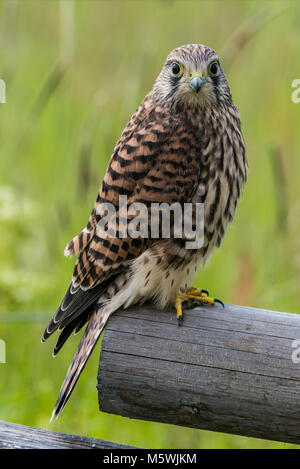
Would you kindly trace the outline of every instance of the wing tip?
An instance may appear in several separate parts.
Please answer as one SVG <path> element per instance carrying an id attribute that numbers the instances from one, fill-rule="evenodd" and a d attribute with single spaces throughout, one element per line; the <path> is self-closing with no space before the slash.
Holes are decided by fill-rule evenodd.
<path id="1" fill-rule="evenodd" d="M 49 337 L 50 336 L 47 330 L 48 329 L 46 329 L 43 334 L 41 338 L 41 343 L 45 343 L 46 341 Z"/>
<path id="2" fill-rule="evenodd" d="M 49 330 L 49 327 L 52 321 L 51 321 L 47 327 L 44 331 L 43 336 L 42 334 L 41 342 L 44 343 L 47 341 L 47 340 L 52 334 L 55 330 L 55 328 L 53 331 Z"/>

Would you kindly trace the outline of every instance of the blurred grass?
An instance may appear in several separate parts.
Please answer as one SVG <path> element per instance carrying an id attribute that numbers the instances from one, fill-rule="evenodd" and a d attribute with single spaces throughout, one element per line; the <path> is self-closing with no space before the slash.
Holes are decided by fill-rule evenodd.
<path id="1" fill-rule="evenodd" d="M 300 107 L 291 102 L 291 82 L 300 76 L 299 64 L 300 46 L 300 7 L 296 2 L 230 1 L 120 1 L 76 2 L 74 14 L 74 57 L 61 56 L 61 11 L 59 2 L 1 0 L 0 5 L 0 77 L 7 82 L 7 103 L 0 105 L 0 309 L 3 319 L 7 320 L 9 311 L 14 322 L 0 322 L 0 337 L 7 343 L 7 364 L 0 364 L 0 419 L 23 424 L 80 434 L 151 448 L 288 448 L 297 446 L 126 419 L 99 413 L 97 407 L 96 376 L 100 344 L 96 349 L 62 417 L 50 427 L 49 418 L 60 386 L 79 339 L 74 336 L 54 361 L 51 356 L 53 341 L 42 346 L 39 340 L 47 320 L 36 322 L 44 310 L 43 319 L 52 315 L 65 291 L 73 269 L 73 262 L 63 257 L 64 246 L 86 223 L 113 147 L 127 121 L 153 83 L 169 51 L 178 45 L 195 42 L 210 45 L 222 55 L 224 45 L 237 30 L 263 7 L 274 16 L 227 64 L 226 69 L 235 101 L 241 113 L 250 169 L 248 182 L 234 221 L 220 250 L 216 251 L 195 282 L 228 302 L 297 313 L 299 309 L 300 258 L 299 254 L 300 202 L 299 175 Z M 61 79 L 36 113 L 34 109 L 51 72 L 60 59 L 63 67 Z M 274 157 L 274 148 L 279 152 L 281 177 L 278 178 L 278 159 Z M 283 216 L 279 193 L 284 195 Z M 284 11 L 276 17 L 276 11 L 283 7 Z M 283 193 L 277 184 L 285 185 Z M 27 322 L 28 317 L 36 321 Z"/>

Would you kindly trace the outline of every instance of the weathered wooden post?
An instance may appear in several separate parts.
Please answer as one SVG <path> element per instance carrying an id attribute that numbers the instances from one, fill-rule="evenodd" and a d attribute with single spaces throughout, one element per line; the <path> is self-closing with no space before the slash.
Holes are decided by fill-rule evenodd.
<path id="1" fill-rule="evenodd" d="M 137 419 L 147 420 L 294 443 L 300 443 L 300 365 L 298 357 L 300 333 L 300 315 L 230 305 L 198 308 L 185 311 L 183 327 L 178 327 L 174 312 L 159 312 L 147 305 L 116 313 L 110 318 L 103 337 L 98 380 L 99 404 L 102 411 Z"/>

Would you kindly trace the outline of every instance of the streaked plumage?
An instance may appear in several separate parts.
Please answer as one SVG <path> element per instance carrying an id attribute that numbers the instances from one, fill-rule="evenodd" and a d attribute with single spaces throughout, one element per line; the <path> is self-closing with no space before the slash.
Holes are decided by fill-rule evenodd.
<path id="1" fill-rule="evenodd" d="M 77 332 L 88 321 L 87 326 L 63 384 L 53 414 L 54 418 L 62 411 L 110 315 L 119 308 L 152 300 L 160 309 L 173 304 L 179 288 L 186 288 L 200 265 L 204 263 L 215 247 L 220 245 L 228 224 L 232 219 L 246 179 L 247 167 L 243 137 L 241 131 L 239 114 L 233 102 L 227 80 L 215 51 L 205 46 L 196 44 L 179 47 L 170 53 L 163 68 L 152 89 L 127 124 L 113 152 L 95 204 L 86 228 L 68 244 L 65 251 L 65 255 L 78 255 L 73 277 L 67 292 L 43 336 L 43 342 L 57 329 L 61 331 L 54 351 L 55 355 L 73 331 Z M 128 203 L 143 202 L 148 206 L 152 202 L 183 203 L 190 202 L 203 202 L 205 211 L 204 244 L 199 250 L 187 250 L 183 239 L 162 239 L 119 237 L 105 239 L 100 236 L 98 224 L 101 218 L 100 207 L 105 201 L 115 204 L 119 223 L 123 215 L 118 212 L 119 194 L 127 195 Z M 181 76 L 174 76 L 172 71 L 179 68 Z M 217 68 L 219 73 L 214 77 L 211 72 Z M 214 61 L 218 67 L 211 68 Z"/>

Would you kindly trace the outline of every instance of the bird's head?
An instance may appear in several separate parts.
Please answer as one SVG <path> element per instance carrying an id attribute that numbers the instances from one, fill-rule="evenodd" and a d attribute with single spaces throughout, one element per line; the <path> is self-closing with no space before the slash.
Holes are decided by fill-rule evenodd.
<path id="1" fill-rule="evenodd" d="M 191 44 L 175 48 L 168 56 L 162 70 L 157 79 L 154 85 L 153 91 L 155 95 L 162 102 L 167 103 L 173 107 L 177 105 L 191 108 L 195 108 L 203 106 L 214 106 L 221 103 L 226 104 L 232 104 L 232 99 L 230 90 L 226 76 L 222 69 L 219 59 L 215 51 L 206 46 L 198 44 Z"/>

